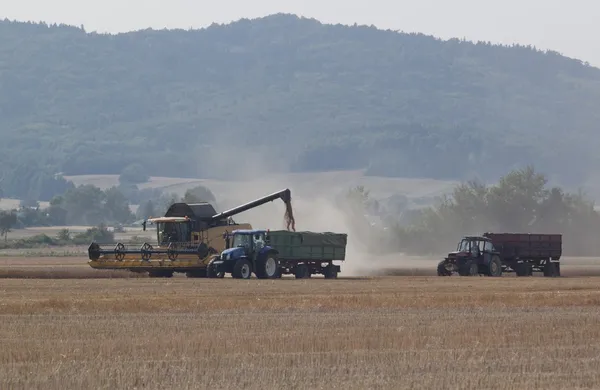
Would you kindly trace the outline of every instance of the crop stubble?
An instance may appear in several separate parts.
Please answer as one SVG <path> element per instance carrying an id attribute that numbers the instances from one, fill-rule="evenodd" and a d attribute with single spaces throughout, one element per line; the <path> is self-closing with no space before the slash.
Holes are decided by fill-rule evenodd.
<path id="1" fill-rule="evenodd" d="M 2 326 L 0 332 L 0 388 L 56 389 L 63 388 L 225 388 L 240 387 L 260 389 L 275 388 L 594 388 L 600 380 L 600 299 L 599 278 L 486 278 L 384 277 L 329 280 L 238 280 L 121 278 L 105 279 L 0 279 Z"/>

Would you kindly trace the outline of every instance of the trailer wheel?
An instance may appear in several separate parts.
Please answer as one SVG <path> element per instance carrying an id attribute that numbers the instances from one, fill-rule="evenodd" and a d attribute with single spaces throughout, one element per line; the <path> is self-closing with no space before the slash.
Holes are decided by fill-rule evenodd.
<path id="1" fill-rule="evenodd" d="M 488 275 L 494 277 L 500 277 L 502 274 L 502 264 L 499 257 L 497 256 L 493 256 L 489 264 L 488 269 Z"/>
<path id="2" fill-rule="evenodd" d="M 560 273 L 559 268 L 557 263 L 549 262 L 545 264 L 543 271 L 544 276 L 547 277 L 556 277 L 560 276 Z"/>
<path id="3" fill-rule="evenodd" d="M 307 265 L 305 264 L 298 264 L 294 269 L 294 274 L 297 279 L 311 278 L 311 274 Z"/>
<path id="4" fill-rule="evenodd" d="M 516 275 L 519 277 L 532 276 L 533 272 L 533 270 L 531 264 L 523 262 L 516 265 L 515 268 Z"/>
<path id="5" fill-rule="evenodd" d="M 326 268 L 325 266 L 324 275 L 324 277 L 327 279 L 336 279 L 338 275 L 337 270 L 336 270 L 334 265 L 333 264 L 329 264 Z"/>
<path id="6" fill-rule="evenodd" d="M 437 271 L 438 276 L 451 276 L 451 272 L 445 268 L 445 262 L 444 260 L 439 263 L 438 262 Z"/>
<path id="7" fill-rule="evenodd" d="M 248 279 L 251 277 L 252 271 L 251 265 L 249 261 L 246 259 L 239 259 L 234 266 L 232 276 L 237 279 Z"/>

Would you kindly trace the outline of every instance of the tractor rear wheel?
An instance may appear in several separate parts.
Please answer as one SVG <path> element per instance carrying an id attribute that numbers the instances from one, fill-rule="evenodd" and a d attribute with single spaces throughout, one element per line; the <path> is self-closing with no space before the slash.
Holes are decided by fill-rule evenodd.
<path id="1" fill-rule="evenodd" d="M 277 259 L 272 255 L 268 255 L 267 257 L 258 261 L 256 273 L 258 278 L 265 279 L 276 279 L 279 272 L 279 265 Z"/>

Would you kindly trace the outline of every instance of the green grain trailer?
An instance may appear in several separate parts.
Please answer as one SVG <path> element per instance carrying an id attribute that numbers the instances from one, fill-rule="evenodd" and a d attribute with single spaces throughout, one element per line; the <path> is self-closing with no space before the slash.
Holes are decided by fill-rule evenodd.
<path id="1" fill-rule="evenodd" d="M 341 269 L 340 265 L 334 265 L 332 261 L 344 261 L 346 256 L 347 234 L 327 232 L 311 232 L 307 231 L 299 232 L 293 232 L 282 230 L 268 232 L 269 246 L 278 252 L 278 256 L 280 268 L 282 274 L 293 274 L 298 278 L 302 278 L 309 277 L 313 274 L 322 274 L 327 278 L 336 278 Z"/>
<path id="2" fill-rule="evenodd" d="M 347 234 L 326 232 L 322 233 L 312 232 L 294 232 L 283 230 L 274 231 L 260 230 L 234 230 L 227 238 L 227 249 L 209 265 L 209 276 L 223 277 L 225 273 L 231 273 L 233 277 L 247 279 L 254 272 L 258 278 L 277 278 L 284 274 L 293 274 L 298 278 L 307 278 L 314 274 L 321 274 L 328 278 L 336 278 L 341 269 L 340 265 L 335 265 L 333 261 L 344 261 L 346 256 Z"/>

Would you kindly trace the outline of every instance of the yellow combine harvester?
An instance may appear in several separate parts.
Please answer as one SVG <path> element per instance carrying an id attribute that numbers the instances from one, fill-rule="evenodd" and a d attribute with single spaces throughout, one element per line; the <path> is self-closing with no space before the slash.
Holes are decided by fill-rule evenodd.
<path id="1" fill-rule="evenodd" d="M 194 204 L 178 203 L 172 204 L 163 217 L 151 218 L 144 222 L 144 231 L 148 223 L 156 225 L 157 240 L 158 244 L 156 247 L 147 242 L 137 248 L 131 248 L 119 242 L 112 248 L 101 248 L 99 244 L 93 242 L 88 249 L 89 260 L 88 264 L 94 269 L 122 269 L 138 272 L 148 272 L 151 277 L 171 277 L 176 272 L 184 273 L 189 277 L 223 277 L 222 273 L 215 274 L 207 271 L 209 265 L 224 250 L 228 247 L 229 234 L 232 230 L 253 229 L 249 223 L 238 224 L 233 221 L 232 216 L 280 198 L 286 205 L 285 217 L 288 224 L 295 232 L 294 219 L 291 204 L 291 193 L 289 189 L 285 189 L 218 214 L 210 203 L 200 203 Z"/>

